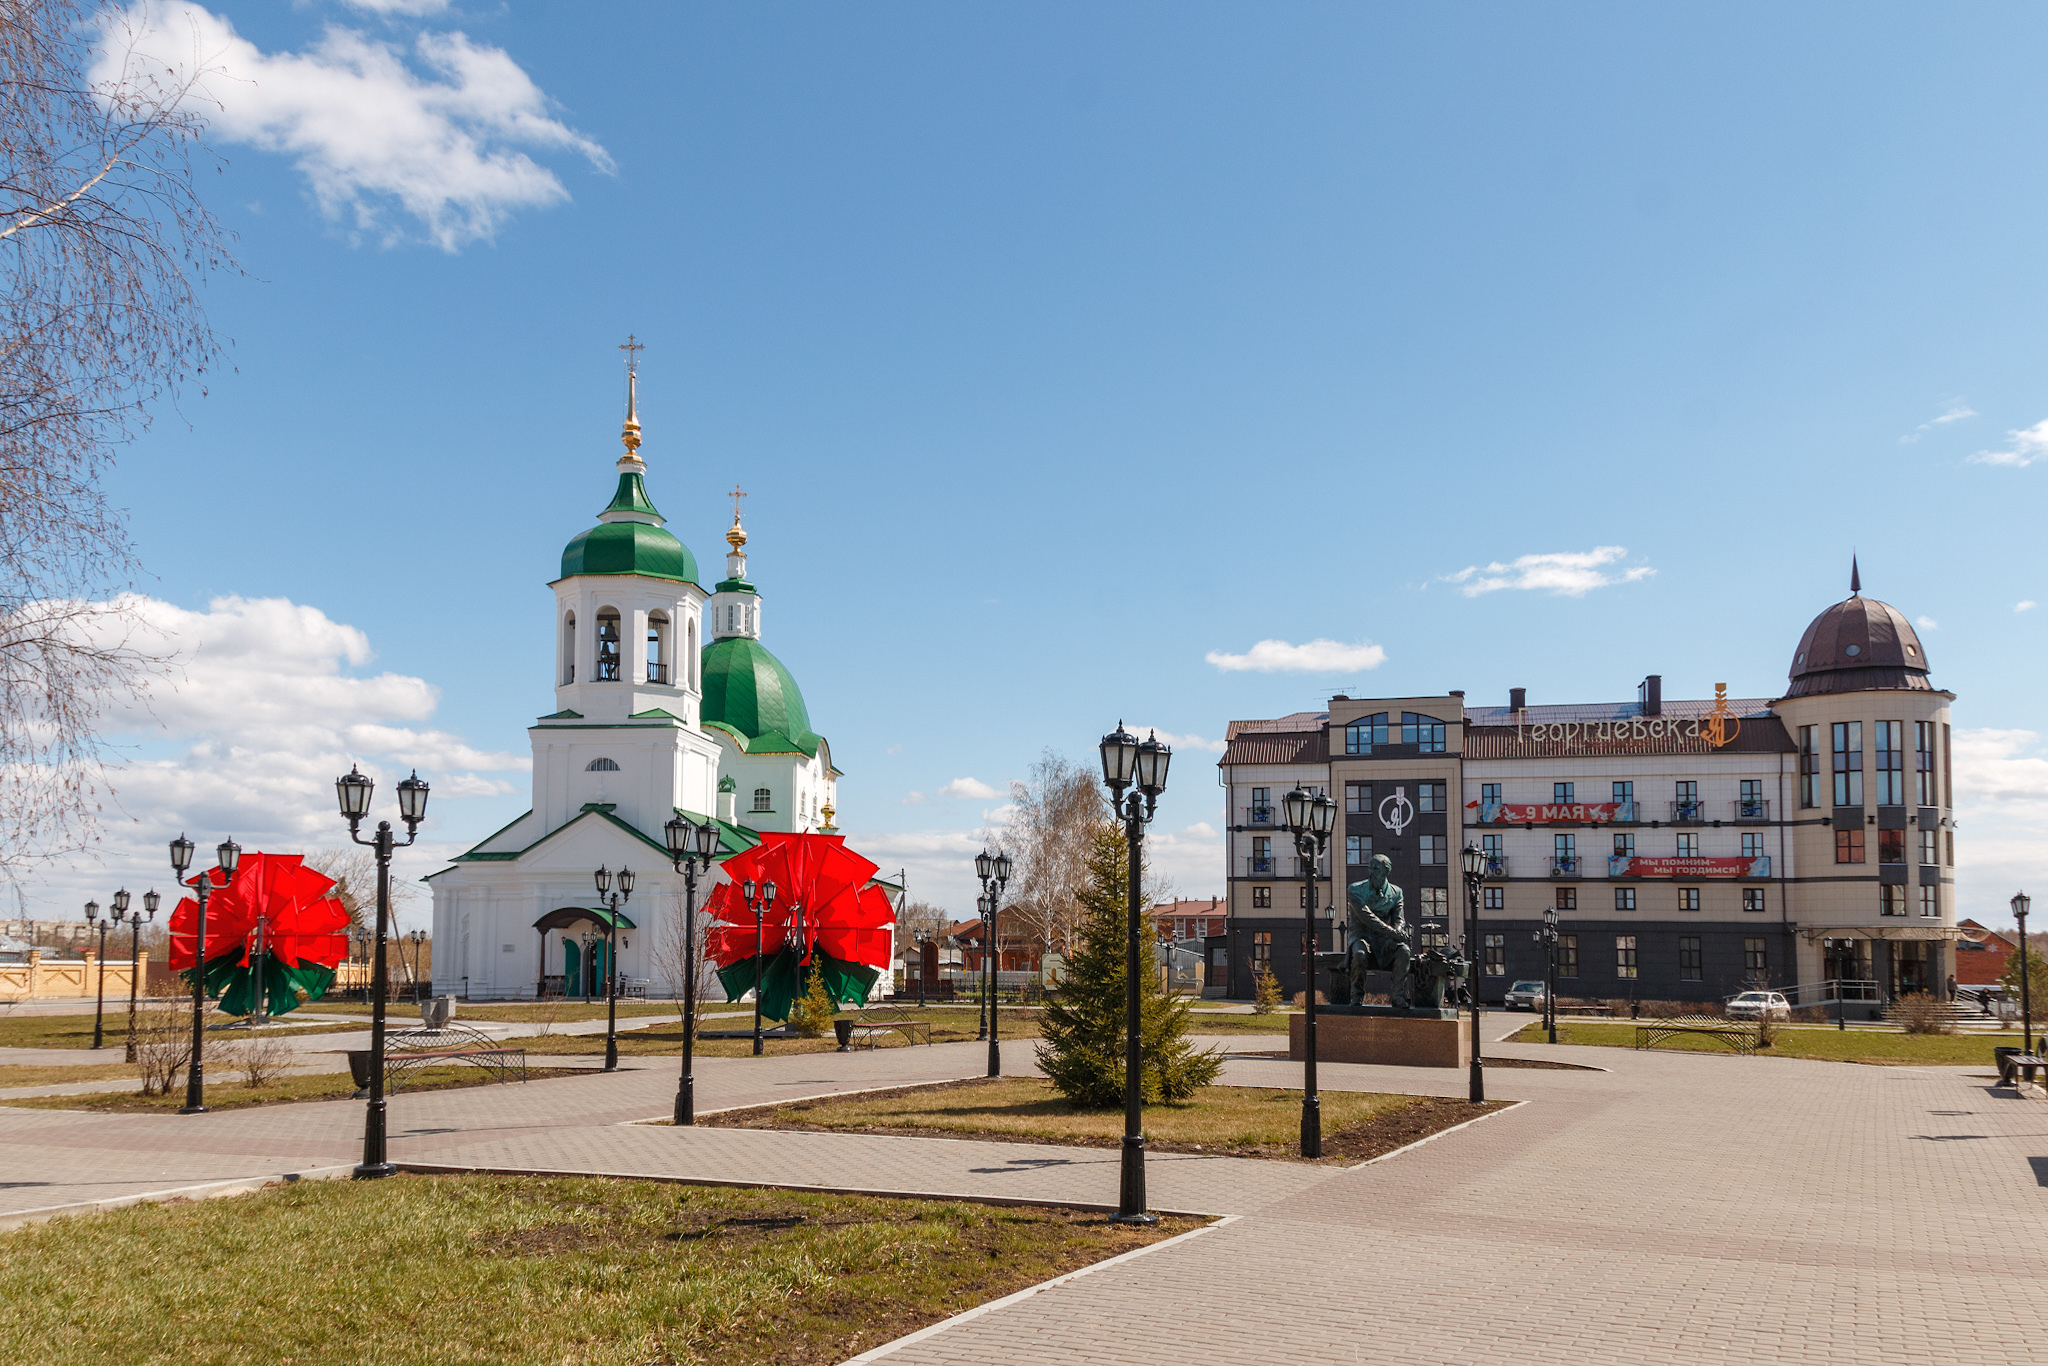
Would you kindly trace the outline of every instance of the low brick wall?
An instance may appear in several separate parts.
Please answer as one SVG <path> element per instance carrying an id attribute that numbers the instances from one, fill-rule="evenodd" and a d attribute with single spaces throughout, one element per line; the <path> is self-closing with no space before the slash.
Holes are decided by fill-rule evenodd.
<path id="1" fill-rule="evenodd" d="M 90 958 L 47 960 L 39 949 L 28 951 L 26 963 L 0 963 L 0 1001 L 45 998 L 93 998 L 101 989 L 103 974 L 105 997 L 125 999 L 129 991 L 132 967 L 128 960 L 110 960 L 100 965 Z"/>
<path id="2" fill-rule="evenodd" d="M 1449 1068 L 1464 1067 L 1470 1063 L 1469 1021 L 1371 1016 L 1319 1015 L 1317 1025 L 1318 1061 Z M 1289 1057 L 1297 1061 L 1305 1059 L 1305 1016 L 1291 1015 Z"/>

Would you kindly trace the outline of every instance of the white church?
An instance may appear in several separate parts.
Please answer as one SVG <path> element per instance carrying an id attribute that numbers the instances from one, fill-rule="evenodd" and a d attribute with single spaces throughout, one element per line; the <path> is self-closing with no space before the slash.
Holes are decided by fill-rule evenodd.
<path id="1" fill-rule="evenodd" d="M 555 582 L 555 707 L 532 724 L 532 809 L 432 874 L 433 991 L 482 999 L 603 996 L 606 910 L 597 897 L 594 870 L 631 868 L 636 878 L 631 897 L 617 908 L 620 981 L 658 996 L 680 994 L 684 884 L 667 856 L 662 827 L 677 812 L 698 823 L 716 818 L 722 858 L 757 844 L 759 832 L 833 833 L 836 771 L 826 739 L 814 732 L 793 675 L 762 643 L 762 598 L 747 576 L 744 532 L 736 503 L 724 577 L 707 597 L 691 550 L 666 528 L 646 489 L 635 380 L 631 374 L 615 494 L 592 526 L 567 543 Z M 707 893 L 724 876 L 717 865 L 698 880 L 699 925 Z M 881 883 L 900 906 L 901 887 Z M 890 990 L 886 972 L 876 994 Z"/>

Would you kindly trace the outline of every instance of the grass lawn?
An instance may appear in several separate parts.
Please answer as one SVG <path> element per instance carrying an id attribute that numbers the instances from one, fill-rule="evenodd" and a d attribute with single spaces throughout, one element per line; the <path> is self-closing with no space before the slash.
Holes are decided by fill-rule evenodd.
<path id="1" fill-rule="evenodd" d="M 1040 1078 L 965 1081 L 723 1112 L 700 1118 L 700 1125 L 886 1133 L 1112 1147 L 1122 1142 L 1123 1111 L 1076 1109 Z M 1147 1146 L 1160 1151 L 1297 1159 L 1302 1098 L 1298 1091 L 1212 1085 L 1184 1104 L 1152 1104 L 1143 1111 Z M 1397 1094 L 1322 1091 L 1325 1161 L 1352 1162 L 1378 1155 L 1497 1107 Z"/>
<path id="2" fill-rule="evenodd" d="M 34 1066 L 0 1065 L 0 1089 L 136 1078 L 137 1072 L 135 1065 L 118 1062 L 64 1066 Z"/>
<path id="3" fill-rule="evenodd" d="M 2019 1034 L 1912 1035 L 1864 1030 L 1839 1031 L 1831 1027 L 1778 1026 L 1774 1044 L 1759 1055 L 1891 1065 L 1991 1065 L 1994 1046 L 2019 1046 Z M 1559 1025 L 1559 1043 L 1634 1048 L 1637 1023 L 1568 1023 Z M 1718 1040 L 1681 1038 L 1658 1043 L 1660 1050 L 1728 1053 L 1732 1050 Z M 1543 1043 L 1547 1038 L 1540 1024 L 1532 1024 L 1514 1035 L 1511 1042 Z"/>
<path id="4" fill-rule="evenodd" d="M 250 1088 L 228 1070 L 209 1068 L 203 1099 L 210 1109 L 232 1109 L 274 1104 L 347 1099 L 354 1095 L 355 1086 L 349 1073 L 286 1075 L 260 1088 Z M 146 1096 L 134 1091 L 0 1100 L 0 1106 L 135 1113 L 173 1113 L 184 1104 L 185 1089 L 182 1073 L 167 1095 Z M 479 1067 L 451 1064 L 424 1068 L 408 1077 L 396 1095 L 407 1095 L 419 1091 L 457 1088 L 496 1083 L 493 1074 Z M 584 1074 L 581 1070 L 530 1068 L 529 1077 L 535 1079 Z"/>
<path id="5" fill-rule="evenodd" d="M 455 1005 L 455 1020 L 530 1023 L 551 1019 L 558 1023 L 606 1018 L 607 1010 L 603 1000 L 551 1000 L 545 1003 L 520 1003 L 472 1004 L 458 1000 Z M 679 1019 L 679 1009 L 671 1003 L 621 999 L 618 1004 L 619 1019 L 666 1015 Z M 322 999 L 302 1008 L 313 1013 L 352 1015 L 368 1018 L 372 1012 L 371 1004 L 359 1001 L 331 1001 Z M 386 1004 L 387 1023 L 400 1028 L 417 1026 L 420 1021 L 419 1007 L 410 1001 L 393 1000 Z"/>
<path id="6" fill-rule="evenodd" d="M 0 1047 L 33 1048 L 74 1048 L 90 1051 L 94 1028 L 92 1011 L 80 1014 L 19 1016 L 14 1018 L 0 1018 Z M 103 1037 L 106 1048 L 123 1050 L 126 1042 L 126 1001 L 117 1012 L 110 1003 L 105 1017 Z M 344 1024 L 295 1026 L 290 1032 L 294 1036 L 356 1031 L 364 1026 Z M 231 1022 L 235 1018 L 210 1011 L 207 1017 L 208 1027 Z M 190 1024 L 189 999 L 186 1003 L 186 1028 Z M 220 1038 L 223 1034 L 217 1032 L 208 1034 L 209 1039 Z"/>
<path id="7" fill-rule="evenodd" d="M 1201 1221 L 1164 1219 L 1156 1229 L 1130 1229 L 1078 1212 L 698 1187 L 625 1180 L 399 1176 L 382 1181 L 302 1183 L 229 1199 L 121 1210 L 0 1233 L 0 1282 L 8 1285 L 9 1311 L 0 1318 L 0 1357 L 43 1363 L 161 1362 L 329 1366 L 334 1363 L 628 1366 L 716 1361 L 722 1366 L 825 1366 L 975 1305 L 1195 1226 Z"/>

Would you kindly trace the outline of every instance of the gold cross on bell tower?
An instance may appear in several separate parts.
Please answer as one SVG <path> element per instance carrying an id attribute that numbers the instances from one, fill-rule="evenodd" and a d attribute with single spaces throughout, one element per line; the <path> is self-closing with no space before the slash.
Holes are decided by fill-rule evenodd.
<path id="1" fill-rule="evenodd" d="M 740 501 L 747 496 L 746 492 L 736 483 L 729 496 L 733 499 L 734 515 L 733 525 L 725 537 L 735 553 L 740 552 L 748 538 L 741 524 Z"/>
<path id="2" fill-rule="evenodd" d="M 637 419 L 637 353 L 645 349 L 644 345 L 638 343 L 635 334 L 629 334 L 628 342 L 617 348 L 626 353 L 626 361 L 628 385 L 628 401 L 626 418 L 622 428 L 622 442 L 627 452 L 627 459 L 638 459 L 637 452 L 641 444 L 640 424 Z"/>

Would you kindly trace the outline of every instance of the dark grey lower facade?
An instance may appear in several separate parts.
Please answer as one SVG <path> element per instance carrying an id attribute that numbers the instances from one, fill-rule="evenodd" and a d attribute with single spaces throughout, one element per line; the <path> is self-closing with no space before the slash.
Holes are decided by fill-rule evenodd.
<path id="1" fill-rule="evenodd" d="M 1771 920 L 1753 924 L 1652 919 L 1638 921 L 1561 919 L 1557 993 L 1561 999 L 1716 1001 L 1761 984 L 1782 990 L 1794 977 L 1796 935 L 1783 922 Z M 1549 958 L 1536 936 L 1543 922 L 1532 920 L 1482 920 L 1480 929 L 1485 967 L 1480 976 L 1482 1001 L 1497 1005 L 1515 980 L 1543 980 Z"/>
<path id="2" fill-rule="evenodd" d="M 1304 985 L 1306 974 L 1303 958 L 1304 916 L 1231 919 L 1226 934 L 1207 937 L 1209 995 L 1250 1000 L 1255 994 L 1255 980 L 1260 963 L 1270 964 L 1284 999 L 1291 999 Z M 1317 951 L 1328 951 L 1334 947 L 1334 922 L 1323 917 L 1317 921 Z"/>

